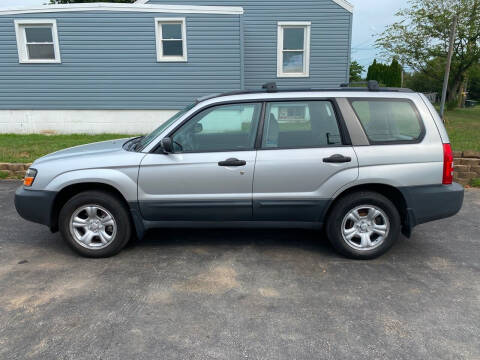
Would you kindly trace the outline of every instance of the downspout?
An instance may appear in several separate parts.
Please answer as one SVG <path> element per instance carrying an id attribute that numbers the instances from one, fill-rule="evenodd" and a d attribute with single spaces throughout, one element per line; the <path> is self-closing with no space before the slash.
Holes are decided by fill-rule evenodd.
<path id="1" fill-rule="evenodd" d="M 244 60 L 244 24 L 243 15 L 239 15 L 240 36 L 240 88 L 242 91 L 245 87 L 244 78 L 245 69 Z"/>
<path id="2" fill-rule="evenodd" d="M 352 42 L 352 33 L 353 11 L 350 15 L 349 28 L 349 33 L 348 52 L 348 56 L 347 54 L 348 61 L 347 66 L 346 79 L 345 83 L 347 83 L 347 85 L 350 81 L 350 74 L 351 58 L 351 54 L 352 48 L 351 50 Z"/>

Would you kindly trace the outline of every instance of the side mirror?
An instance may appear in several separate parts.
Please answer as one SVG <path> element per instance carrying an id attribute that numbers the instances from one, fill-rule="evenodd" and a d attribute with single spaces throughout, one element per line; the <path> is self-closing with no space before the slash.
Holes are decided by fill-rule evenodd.
<path id="1" fill-rule="evenodd" d="M 201 123 L 196 123 L 194 127 L 194 133 L 199 133 L 203 131 L 203 127 Z"/>
<path id="2" fill-rule="evenodd" d="M 161 146 L 165 153 L 173 153 L 173 142 L 171 138 L 167 137 L 166 137 L 161 140 Z"/>

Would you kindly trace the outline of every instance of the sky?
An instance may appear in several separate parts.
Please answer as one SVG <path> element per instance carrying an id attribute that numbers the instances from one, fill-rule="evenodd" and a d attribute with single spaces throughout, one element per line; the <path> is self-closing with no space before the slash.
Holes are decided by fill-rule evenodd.
<path id="1" fill-rule="evenodd" d="M 363 66 L 367 67 L 372 63 L 374 58 L 378 56 L 378 51 L 374 46 L 375 39 L 374 35 L 382 32 L 386 26 L 396 21 L 395 14 L 399 9 L 408 7 L 408 0 L 347 0 L 355 6 L 353 21 L 352 48 L 352 61 L 356 60 Z"/>
<path id="2" fill-rule="evenodd" d="M 395 14 L 399 9 L 407 6 L 407 0 L 348 0 L 355 6 L 354 13 L 353 27 L 352 48 L 352 60 L 358 61 L 361 65 L 366 67 L 373 62 L 373 58 L 378 57 L 378 51 L 374 46 L 374 35 L 381 32 L 388 25 L 395 21 Z M 35 5 L 40 5 L 48 2 L 48 0 L 0 0 L 0 8 L 13 7 L 21 7 Z"/>

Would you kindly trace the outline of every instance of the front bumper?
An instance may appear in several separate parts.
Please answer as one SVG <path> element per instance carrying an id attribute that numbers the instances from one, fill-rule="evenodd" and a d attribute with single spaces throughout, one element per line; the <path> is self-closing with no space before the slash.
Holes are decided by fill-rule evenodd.
<path id="1" fill-rule="evenodd" d="M 15 207 L 19 215 L 23 218 L 27 220 L 45 225 L 51 227 L 52 221 L 52 211 L 56 192 L 37 190 L 29 190 L 22 186 L 16 190 L 15 197 Z"/>
<path id="2" fill-rule="evenodd" d="M 436 185 L 424 186 L 404 187 L 400 189 L 406 201 L 408 217 L 408 224 L 410 229 L 417 225 L 431 221 L 449 217 L 454 215 L 459 212 L 462 206 L 464 197 L 464 190 L 462 186 L 456 182 L 450 185 Z"/>

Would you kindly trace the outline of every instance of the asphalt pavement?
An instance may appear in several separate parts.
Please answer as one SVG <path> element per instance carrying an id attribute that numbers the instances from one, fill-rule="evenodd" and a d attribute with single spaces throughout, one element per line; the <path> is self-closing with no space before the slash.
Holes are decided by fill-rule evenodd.
<path id="1" fill-rule="evenodd" d="M 130 245 L 119 255 L 106 259 L 84 259 L 71 252 L 58 233 L 52 234 L 46 227 L 25 221 L 16 214 L 13 203 L 14 190 L 20 183 L 13 181 L 0 181 L 0 359 L 346 359 L 480 359 L 480 190 L 467 190 L 463 209 L 456 217 L 418 226 L 410 239 L 402 237 L 386 255 L 372 261 L 354 261 L 339 256 L 319 232 L 299 230 L 248 230 L 236 229 L 214 230 L 191 230 L 171 229 L 150 233 L 146 239 Z"/>

